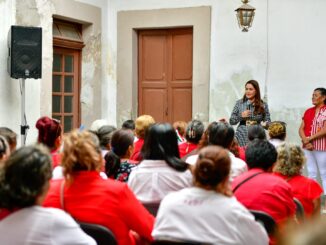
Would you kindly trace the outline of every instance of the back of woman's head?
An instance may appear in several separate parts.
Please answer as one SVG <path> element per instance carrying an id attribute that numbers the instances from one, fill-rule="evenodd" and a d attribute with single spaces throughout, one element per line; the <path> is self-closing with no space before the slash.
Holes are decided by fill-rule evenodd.
<path id="1" fill-rule="evenodd" d="M 174 129 L 170 124 L 166 123 L 158 123 L 151 126 L 145 136 L 145 140 L 141 152 L 143 156 L 143 159 L 160 160 L 165 160 L 169 166 L 179 171 L 185 171 L 187 168 L 187 164 L 180 160 L 179 152 L 178 147 L 177 137 L 176 133 Z"/>
<path id="2" fill-rule="evenodd" d="M 127 120 L 123 122 L 121 127 L 122 129 L 126 129 L 135 130 L 135 124 L 134 120 L 128 119 L 130 120 Z"/>
<path id="3" fill-rule="evenodd" d="M 192 120 L 192 121 L 188 123 L 186 131 L 186 133 L 185 137 L 187 141 L 196 144 L 198 144 L 204 132 L 204 125 L 201 121 L 197 120 Z"/>
<path id="4" fill-rule="evenodd" d="M 117 128 L 111 125 L 106 125 L 101 127 L 100 127 L 96 133 L 96 134 L 98 137 L 100 142 L 100 146 L 103 148 L 105 148 L 109 146 L 111 139 L 112 135 L 116 129 Z"/>
<path id="5" fill-rule="evenodd" d="M 173 128 L 178 131 L 178 133 L 182 136 L 184 136 L 186 132 L 187 124 L 185 121 L 177 121 L 173 123 Z"/>
<path id="6" fill-rule="evenodd" d="M 288 176 L 292 176 L 300 174 L 302 167 L 305 162 L 305 158 L 304 153 L 300 146 L 294 144 L 288 143 L 283 143 L 277 147 L 278 156 L 277 157 L 277 163 L 274 169 L 275 172 L 278 172 L 284 175 Z"/>
<path id="7" fill-rule="evenodd" d="M 44 144 L 50 148 L 50 149 L 54 147 L 55 147 L 55 143 L 57 138 L 62 135 L 62 128 L 59 122 L 58 121 L 45 116 L 46 117 L 41 117 L 36 123 L 36 127 L 38 130 L 38 142 Z"/>
<path id="8" fill-rule="evenodd" d="M 197 162 L 195 166 L 194 173 L 194 182 L 202 186 L 207 187 L 214 188 L 220 183 L 224 181 L 229 177 L 231 161 L 229 156 L 228 151 L 218 146 L 207 146 L 200 150 Z"/>
<path id="9" fill-rule="evenodd" d="M 277 152 L 274 146 L 269 141 L 265 140 L 256 139 L 252 141 L 248 143 L 248 145 L 245 152 L 246 156 L 246 161 L 249 168 L 249 169 L 256 168 L 260 168 L 266 171 L 268 171 L 273 165 L 276 162 L 277 158 Z"/>
<path id="10" fill-rule="evenodd" d="M 131 130 L 127 130 L 121 129 L 114 132 L 111 139 L 111 149 L 105 156 L 105 171 L 108 177 L 115 175 L 120 166 L 120 158 L 125 156 L 129 150 L 130 146 L 133 146 L 134 138 L 134 136 Z"/>
<path id="11" fill-rule="evenodd" d="M 0 162 L 4 160 L 9 156 L 10 152 L 9 145 L 7 141 L 4 137 L 0 135 Z"/>
<path id="12" fill-rule="evenodd" d="M 279 121 L 275 121 L 271 123 L 270 123 L 268 128 L 268 132 L 271 139 L 277 139 L 284 140 L 286 136 L 286 124 L 283 122 Z"/>
<path id="13" fill-rule="evenodd" d="M 225 148 L 229 148 L 231 145 L 233 141 L 234 137 L 234 130 L 232 126 L 225 122 L 213 122 L 209 125 L 208 130 L 208 144 L 210 145 L 214 145 L 221 146 Z"/>
<path id="14" fill-rule="evenodd" d="M 16 149 L 17 141 L 17 135 L 14 131 L 7 127 L 0 127 L 0 136 L 3 136 L 7 141 L 9 145 L 10 149 L 10 151 L 14 151 Z"/>
<path id="15" fill-rule="evenodd" d="M 252 125 L 248 127 L 248 137 L 249 141 L 252 141 L 256 139 L 263 140 L 267 139 L 266 138 L 266 134 L 264 128 L 260 125 Z"/>
<path id="16" fill-rule="evenodd" d="M 0 175 L 0 207 L 10 209 L 27 207 L 36 204 L 36 200 L 47 190 L 46 188 L 52 175 L 51 158 L 48 151 L 44 146 L 39 145 L 37 146 L 29 146 L 23 147 L 17 150 L 10 156 L 1 170 Z"/>
<path id="17" fill-rule="evenodd" d="M 145 134 L 147 130 L 151 125 L 155 123 L 155 121 L 153 117 L 149 115 L 142 115 L 138 117 L 135 122 L 135 133 L 138 138 L 144 139 L 145 135 Z"/>
<path id="18" fill-rule="evenodd" d="M 73 131 L 66 135 L 64 139 L 64 145 L 61 165 L 64 169 L 64 176 L 69 179 L 76 171 L 86 170 L 90 171 L 94 170 L 99 171 L 102 166 L 102 158 L 98 139 L 96 135 L 88 131 L 81 132 L 77 130 L 73 130 Z"/>

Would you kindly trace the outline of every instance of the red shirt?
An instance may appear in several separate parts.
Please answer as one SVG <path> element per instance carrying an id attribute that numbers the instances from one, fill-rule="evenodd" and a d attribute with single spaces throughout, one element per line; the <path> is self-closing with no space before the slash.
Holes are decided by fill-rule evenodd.
<path id="1" fill-rule="evenodd" d="M 320 197 L 322 195 L 323 191 L 323 190 L 319 184 L 314 180 L 301 175 L 297 175 L 292 177 L 293 178 L 280 174 L 282 173 L 273 173 L 276 175 L 284 179 L 291 185 L 293 194 L 295 198 L 297 198 L 302 204 L 303 205 L 306 216 L 309 217 L 313 214 L 314 208 L 313 201 Z"/>
<path id="2" fill-rule="evenodd" d="M 140 152 L 144 143 L 144 139 L 139 138 L 134 144 L 134 150 L 130 158 L 130 160 L 136 161 L 138 162 L 142 160 L 142 158 Z"/>
<path id="3" fill-rule="evenodd" d="M 71 214 L 74 218 L 80 221 L 98 224 L 105 226 L 113 232 L 119 245 L 129 245 L 134 243 L 130 235 L 131 230 L 136 231 L 140 236 L 152 241 L 151 233 L 154 223 L 154 218 L 143 206 L 136 198 L 126 184 L 109 179 L 102 179 L 97 171 L 80 171 L 75 174 L 73 182 L 69 187 L 68 183 L 65 184 L 64 199 L 64 210 Z M 62 180 L 52 180 L 49 191 L 43 205 L 46 207 L 62 208 L 60 202 L 60 188 Z"/>
<path id="4" fill-rule="evenodd" d="M 197 147 L 198 145 L 193 143 L 187 142 L 183 142 L 185 143 L 182 143 L 178 145 L 179 149 L 180 158 L 184 157 L 185 156 L 194 150 L 198 148 Z"/>
<path id="5" fill-rule="evenodd" d="M 272 216 L 277 224 L 282 223 L 289 218 L 294 217 L 296 207 L 293 198 L 293 194 L 290 186 L 287 182 L 280 178 L 270 173 L 265 172 L 254 177 L 243 184 L 236 190 L 234 194 L 238 201 L 243 204 L 246 208 L 265 212 Z M 255 168 L 250 170 L 235 178 L 231 185 L 233 190 L 240 182 L 258 172 L 263 172 L 263 170 Z"/>
<path id="6" fill-rule="evenodd" d="M 53 169 L 61 164 L 61 154 L 56 150 L 55 150 L 51 152 L 52 159 L 52 163 Z"/>
<path id="7" fill-rule="evenodd" d="M 322 128 L 326 126 L 326 105 L 322 106 L 324 107 L 321 107 L 318 114 L 316 114 L 316 107 L 312 107 L 306 110 L 302 119 L 304 122 L 304 132 L 307 137 L 315 134 L 319 132 Z M 326 136 L 319 138 L 312 141 L 313 147 L 314 145 L 314 150 L 322 151 L 326 151 Z"/>

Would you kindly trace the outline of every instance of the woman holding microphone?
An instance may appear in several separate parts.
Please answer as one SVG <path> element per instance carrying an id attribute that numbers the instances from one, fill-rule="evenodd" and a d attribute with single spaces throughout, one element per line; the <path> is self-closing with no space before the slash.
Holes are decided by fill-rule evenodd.
<path id="1" fill-rule="evenodd" d="M 235 125 L 239 123 L 239 125 L 237 128 L 235 136 L 240 146 L 245 146 L 248 141 L 248 131 L 247 126 L 251 125 L 260 124 L 263 126 L 265 126 L 271 121 L 268 106 L 261 98 L 260 94 L 260 90 L 258 82 L 254 80 L 249 80 L 245 85 L 245 93 L 242 99 L 237 101 L 234 107 L 229 121 L 231 125 Z"/>

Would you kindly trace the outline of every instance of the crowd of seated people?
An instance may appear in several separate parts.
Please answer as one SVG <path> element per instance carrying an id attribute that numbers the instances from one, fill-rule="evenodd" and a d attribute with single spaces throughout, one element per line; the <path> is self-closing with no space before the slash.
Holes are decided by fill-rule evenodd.
<path id="1" fill-rule="evenodd" d="M 248 137 L 246 145 L 239 147 L 235 138 L 235 132 L 232 126 L 225 121 L 211 122 L 206 129 L 203 122 L 195 119 L 187 123 L 179 122 L 173 126 L 168 123 L 155 123 L 154 118 L 149 115 L 142 115 L 134 121 L 128 120 L 119 128 L 109 125 L 102 120 L 97 120 L 90 129 L 76 129 L 64 134 L 60 121 L 43 116 L 35 123 L 39 133 L 37 143 L 46 146 L 24 146 L 15 151 L 17 134 L 11 131 L 9 138 L 0 127 L 0 231 L 6 231 L 12 222 L 17 222 L 20 234 L 15 237 L 13 233 L 0 239 L 1 244 L 23 241 L 32 232 L 31 240 L 42 236 L 39 244 L 48 244 L 48 239 L 58 240 L 57 244 L 94 244 L 94 241 L 83 232 L 75 221 L 102 225 L 112 231 L 118 244 L 149 244 L 154 240 L 165 240 L 195 242 L 201 242 L 207 244 L 266 244 L 275 242 L 275 238 L 272 234 L 269 241 L 267 232 L 251 213 L 258 210 L 271 217 L 282 230 L 286 221 L 297 223 L 295 197 L 301 202 L 306 217 L 312 219 L 320 214 L 322 189 L 317 182 L 305 177 L 301 173 L 305 159 L 300 146 L 285 143 L 286 128 L 284 124 L 272 121 L 268 141 L 266 131 L 261 125 L 248 125 Z M 11 200 L 20 190 L 10 185 L 20 185 L 22 189 L 36 189 L 29 191 L 34 193 L 29 204 L 21 204 L 19 200 Z M 36 185 L 32 182 L 19 182 L 14 176 L 19 176 L 29 166 L 37 166 L 38 171 L 32 173 L 24 172 L 28 176 L 36 175 L 34 181 L 38 181 Z M 38 234 L 39 226 L 45 223 L 45 215 L 54 220 L 54 226 L 45 233 Z M 75 234 L 68 238 L 77 240 L 61 241 L 62 237 L 53 237 L 52 228 L 63 234 Z M 151 214 L 145 205 L 154 203 L 159 206 L 157 216 Z M 39 223 L 23 231 L 28 223 L 32 224 L 31 213 Z M 27 163 L 10 170 L 9 166 L 13 166 L 20 160 Z M 281 132 L 285 137 L 276 141 L 271 138 Z"/>

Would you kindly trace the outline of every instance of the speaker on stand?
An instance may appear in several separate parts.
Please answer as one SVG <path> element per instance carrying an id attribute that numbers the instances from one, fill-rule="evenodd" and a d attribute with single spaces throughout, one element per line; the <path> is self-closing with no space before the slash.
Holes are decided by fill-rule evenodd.
<path id="1" fill-rule="evenodd" d="M 8 72 L 12 78 L 21 79 L 21 85 L 20 83 L 22 97 L 21 102 L 21 146 L 25 145 L 27 130 L 29 127 L 27 124 L 25 113 L 25 79 L 30 78 L 38 79 L 41 78 L 42 72 L 42 28 L 36 27 L 15 26 L 11 26 L 8 35 Z"/>

